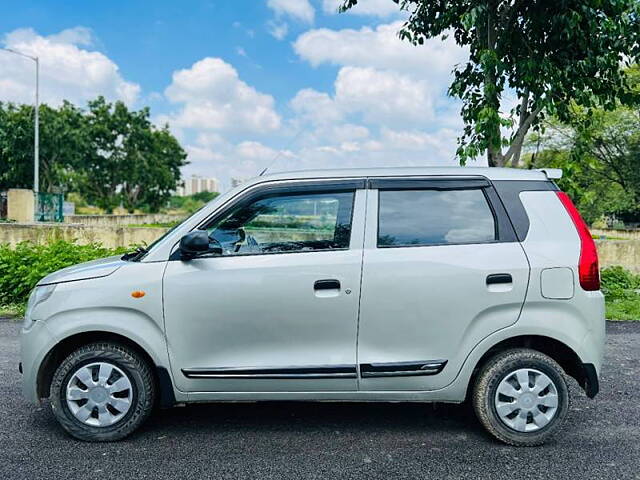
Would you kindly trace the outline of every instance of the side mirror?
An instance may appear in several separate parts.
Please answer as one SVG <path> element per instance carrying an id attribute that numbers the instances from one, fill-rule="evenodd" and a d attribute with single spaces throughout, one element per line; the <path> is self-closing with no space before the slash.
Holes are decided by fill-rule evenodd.
<path id="1" fill-rule="evenodd" d="M 217 241 L 210 239 L 207 232 L 203 230 L 195 230 L 183 236 L 180 241 L 179 249 L 183 260 L 190 260 L 200 255 L 208 253 L 218 254 L 222 254 L 222 248 Z"/>

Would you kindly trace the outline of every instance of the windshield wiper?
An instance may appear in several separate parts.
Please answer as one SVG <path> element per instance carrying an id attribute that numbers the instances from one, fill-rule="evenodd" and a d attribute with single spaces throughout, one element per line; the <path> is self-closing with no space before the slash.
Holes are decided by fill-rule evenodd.
<path id="1" fill-rule="evenodd" d="M 144 247 L 140 246 L 138 247 L 137 247 L 135 251 L 125 253 L 121 258 L 122 260 L 127 261 L 137 261 L 149 251 Z"/>

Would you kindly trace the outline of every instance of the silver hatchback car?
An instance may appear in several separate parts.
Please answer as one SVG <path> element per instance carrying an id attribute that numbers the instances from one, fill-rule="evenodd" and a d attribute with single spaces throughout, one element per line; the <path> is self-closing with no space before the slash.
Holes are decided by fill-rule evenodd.
<path id="1" fill-rule="evenodd" d="M 480 421 L 495 438 L 512 445 L 540 445 L 562 428 L 569 408 L 568 376 L 573 377 L 591 398 L 597 394 L 605 334 L 604 310 L 595 244 L 571 200 L 551 181 L 562 172 L 455 167 L 334 170 L 285 173 L 257 178 L 215 199 L 146 249 L 61 270 L 42 279 L 30 296 L 21 338 L 25 397 L 34 403 L 49 397 L 54 415 L 68 433 L 81 440 L 106 441 L 124 438 L 141 425 L 156 405 L 163 407 L 192 402 L 291 400 L 321 401 L 472 402 Z"/>

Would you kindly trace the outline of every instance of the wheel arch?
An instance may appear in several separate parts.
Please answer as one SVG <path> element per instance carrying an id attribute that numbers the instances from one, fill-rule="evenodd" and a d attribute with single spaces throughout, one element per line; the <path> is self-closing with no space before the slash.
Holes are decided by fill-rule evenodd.
<path id="1" fill-rule="evenodd" d="M 548 356 L 558 363 L 566 373 L 577 381 L 589 398 L 593 398 L 598 392 L 598 382 L 593 365 L 583 363 L 578 354 L 570 347 L 564 343 L 554 338 L 542 335 L 524 334 L 504 339 L 491 346 L 480 358 L 477 362 L 470 377 L 467 389 L 468 396 L 480 370 L 488 361 L 500 352 L 513 348 L 529 348 L 540 352 Z"/>
<path id="2" fill-rule="evenodd" d="M 158 402 L 161 407 L 169 407 L 176 403 L 171 377 L 166 368 L 157 364 L 149 353 L 143 347 L 133 340 L 123 335 L 108 331 L 94 330 L 73 334 L 61 340 L 53 346 L 45 356 L 39 367 L 36 379 L 36 385 L 38 398 L 48 398 L 50 394 L 50 387 L 54 373 L 63 360 L 72 352 L 85 345 L 97 342 L 114 342 L 130 348 L 142 357 L 152 369 L 155 383 L 159 393 Z"/>

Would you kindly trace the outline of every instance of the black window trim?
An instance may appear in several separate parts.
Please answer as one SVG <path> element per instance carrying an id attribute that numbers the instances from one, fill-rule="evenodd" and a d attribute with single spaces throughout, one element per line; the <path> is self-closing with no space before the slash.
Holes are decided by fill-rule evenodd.
<path id="1" fill-rule="evenodd" d="M 530 223 L 528 215 L 520 198 L 521 192 L 538 191 L 559 191 L 558 187 L 553 181 L 547 180 L 498 180 L 492 182 L 501 204 L 506 211 L 511 222 L 517 241 L 521 242 L 525 240 L 529 231 Z"/>
<path id="2" fill-rule="evenodd" d="M 501 201 L 491 182 L 485 177 L 456 177 L 442 178 L 429 177 L 419 178 L 369 179 L 368 187 L 377 190 L 378 194 L 376 248 L 383 249 L 406 248 L 424 248 L 442 246 L 475 245 L 481 245 L 514 242 L 518 241 L 514 228 Z M 408 245 L 380 245 L 380 191 L 401 191 L 403 190 L 434 190 L 439 191 L 462 190 L 481 190 L 494 220 L 494 240 L 482 242 L 454 242 Z"/>
<path id="3" fill-rule="evenodd" d="M 368 178 L 367 185 L 367 189 L 388 190 L 463 190 L 487 187 L 491 186 L 491 182 L 486 177 L 480 176 L 430 176 L 426 177 L 372 177 Z"/>

